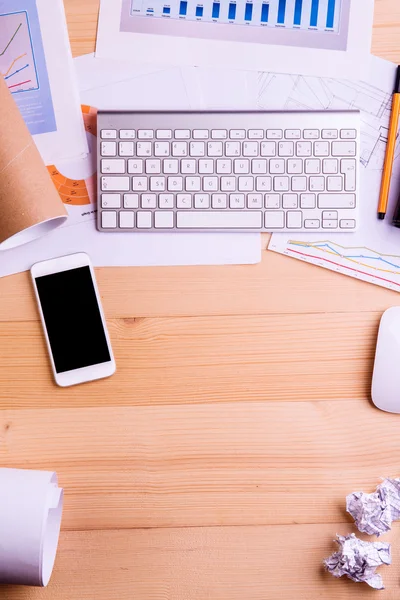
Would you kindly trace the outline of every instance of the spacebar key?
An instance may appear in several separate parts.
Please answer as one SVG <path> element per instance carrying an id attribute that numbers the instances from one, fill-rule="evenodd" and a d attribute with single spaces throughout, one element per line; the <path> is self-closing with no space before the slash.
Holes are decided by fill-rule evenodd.
<path id="1" fill-rule="evenodd" d="M 219 211 L 211 210 L 209 211 L 183 212 L 177 212 L 177 228 L 185 229 L 262 229 L 262 212 L 247 212 Z"/>

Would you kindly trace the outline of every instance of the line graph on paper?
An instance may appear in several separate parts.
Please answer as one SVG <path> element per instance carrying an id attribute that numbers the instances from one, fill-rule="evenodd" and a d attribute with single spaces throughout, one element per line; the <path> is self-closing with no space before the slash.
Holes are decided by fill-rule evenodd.
<path id="1" fill-rule="evenodd" d="M 0 73 L 3 77 L 11 93 L 17 93 L 35 90 L 39 90 L 39 83 L 29 22 L 28 15 L 26 11 L 12 13 L 0 14 Z"/>
<path id="2" fill-rule="evenodd" d="M 400 255 L 384 254 L 365 246 L 345 246 L 329 239 L 316 240 L 294 239 L 287 240 L 284 248 L 278 248 L 275 242 L 279 239 L 276 235 L 269 248 L 271 249 L 315 265 L 319 266 L 392 289 L 400 292 Z"/>

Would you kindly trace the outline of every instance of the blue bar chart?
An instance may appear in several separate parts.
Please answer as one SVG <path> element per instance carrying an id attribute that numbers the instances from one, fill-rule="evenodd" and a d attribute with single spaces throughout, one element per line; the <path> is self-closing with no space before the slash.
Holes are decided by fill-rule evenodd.
<path id="1" fill-rule="evenodd" d="M 136 16 L 159 17 L 167 19 L 178 19 L 274 28 L 294 29 L 313 31 L 321 31 L 333 33 L 338 31 L 340 20 L 341 0 L 206 0 L 200 5 L 196 0 L 171 0 L 167 2 L 163 0 L 132 0 L 131 14 Z"/>

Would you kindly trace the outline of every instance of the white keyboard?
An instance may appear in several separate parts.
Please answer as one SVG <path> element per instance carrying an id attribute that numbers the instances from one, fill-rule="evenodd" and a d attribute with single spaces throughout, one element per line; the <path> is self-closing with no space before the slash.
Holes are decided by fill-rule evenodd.
<path id="1" fill-rule="evenodd" d="M 359 111 L 289 112 L 100 112 L 98 116 L 98 228 L 105 232 L 139 231 L 324 231 L 347 232 L 356 230 L 358 220 L 359 188 L 360 118 Z"/>

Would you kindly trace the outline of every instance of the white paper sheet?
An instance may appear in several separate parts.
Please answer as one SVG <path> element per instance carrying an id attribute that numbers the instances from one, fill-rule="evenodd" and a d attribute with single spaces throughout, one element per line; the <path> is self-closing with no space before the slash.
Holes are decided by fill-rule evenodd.
<path id="1" fill-rule="evenodd" d="M 80 112 L 79 95 L 73 68 L 73 64 L 62 0 L 0 0 L 0 73 L 4 78 L 33 136 L 45 163 L 50 164 L 56 160 L 81 156 L 86 154 L 88 150 Z"/>
<path id="2" fill-rule="evenodd" d="M 26 247 L 0 253 L 0 277 L 27 270 L 37 261 L 79 251 L 87 252 L 95 266 L 124 266 L 253 264 L 261 261 L 261 239 L 259 234 L 207 233 L 103 233 L 96 231 L 94 205 L 85 206 L 67 206 L 71 217 L 65 226 L 40 240 L 33 242 Z M 120 64 L 115 61 L 96 59 L 91 54 L 74 59 L 83 105 L 91 104 L 99 108 L 170 108 L 185 109 L 205 107 L 195 69 L 136 68 L 133 64 Z M 88 182 L 94 173 L 95 163 L 90 154 L 86 159 L 56 165 L 63 174 L 71 178 L 85 177 Z M 93 147 L 93 135 L 88 132 L 89 146 Z"/>
<path id="3" fill-rule="evenodd" d="M 370 51 L 373 17 L 374 0 L 235 0 L 209 0 L 199 3 L 188 0 L 174 0 L 168 3 L 160 0 L 101 0 L 96 52 L 98 58 L 128 59 L 138 63 L 216 67 L 271 71 L 325 76 L 360 77 L 363 73 L 365 58 Z"/>
<path id="4" fill-rule="evenodd" d="M 262 74 L 257 81 L 259 108 L 274 108 L 278 105 L 289 108 L 359 108 L 362 114 L 361 141 L 361 167 L 360 224 L 358 232 L 343 234 L 273 234 L 269 245 L 269 249 L 337 272 L 381 286 L 400 291 L 400 230 L 392 226 L 391 221 L 400 192 L 400 152 L 397 146 L 387 217 L 384 221 L 377 220 L 377 210 L 388 128 L 396 69 L 394 64 L 371 56 L 368 76 L 364 82 L 353 82 Z"/>
<path id="5" fill-rule="evenodd" d="M 1 534 L 0 553 L 0 583 L 36 586 L 47 586 L 52 572 L 56 554 L 61 522 L 63 503 L 63 490 L 58 487 L 57 475 L 51 472 L 0 468 L 0 530 Z"/>

